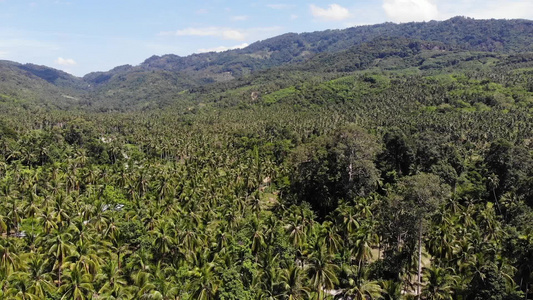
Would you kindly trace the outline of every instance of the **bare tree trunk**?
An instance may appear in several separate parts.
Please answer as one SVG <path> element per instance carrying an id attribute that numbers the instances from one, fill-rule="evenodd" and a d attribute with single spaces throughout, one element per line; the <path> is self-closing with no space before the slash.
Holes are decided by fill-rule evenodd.
<path id="1" fill-rule="evenodd" d="M 420 221 L 419 228 L 418 248 L 418 263 L 417 282 L 417 299 L 420 299 L 421 291 L 421 281 L 422 261 L 422 221 Z"/>
<path id="2" fill-rule="evenodd" d="M 378 234 L 378 262 L 381 258 L 381 246 L 382 248 L 381 242 L 381 238 Z"/>

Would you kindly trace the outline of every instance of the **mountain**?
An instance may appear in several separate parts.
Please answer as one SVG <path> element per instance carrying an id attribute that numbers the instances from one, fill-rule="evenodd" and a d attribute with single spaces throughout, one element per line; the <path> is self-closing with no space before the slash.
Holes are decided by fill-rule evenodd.
<path id="1" fill-rule="evenodd" d="M 40 103 L 48 107 L 64 108 L 79 107 L 91 107 L 98 110 L 117 110 L 144 109 L 152 107 L 164 107 L 181 99 L 190 91 L 203 90 L 210 87 L 233 86 L 249 79 L 285 71 L 305 72 L 297 77 L 314 77 L 316 73 L 351 72 L 372 67 L 385 69 L 411 67 L 430 69 L 439 67 L 470 56 L 472 52 L 486 53 L 484 55 L 508 55 L 533 51 L 533 22 L 529 20 L 477 20 L 460 16 L 444 21 L 416 22 L 401 24 L 388 23 L 308 33 L 289 33 L 254 43 L 243 49 L 198 54 L 182 57 L 175 55 L 152 56 L 137 66 L 124 65 L 105 72 L 95 72 L 79 78 L 45 66 L 25 65 L 9 62 L 0 62 L 2 80 L 0 87 L 4 99 L 11 98 Z M 434 61 L 444 59 L 449 61 Z"/>
<path id="2" fill-rule="evenodd" d="M 143 69 L 148 70 L 159 69 L 177 72 L 182 71 L 206 71 L 212 74 L 230 72 L 232 76 L 241 76 L 257 70 L 265 69 L 285 64 L 304 61 L 316 54 L 325 52 L 332 53 L 341 51 L 362 43 L 369 42 L 377 38 L 392 37 L 398 37 L 443 43 L 454 49 L 509 53 L 533 51 L 533 46 L 530 42 L 533 35 L 533 22 L 526 20 L 478 20 L 460 17 L 456 17 L 446 21 L 434 21 L 422 23 L 412 23 L 400 24 L 388 23 L 376 25 L 354 27 L 342 30 L 330 30 L 319 32 L 297 34 L 289 33 L 254 43 L 243 49 L 231 50 L 221 53 L 196 54 L 186 57 L 181 57 L 174 55 L 154 56 L 148 59 L 139 66 Z"/>
<path id="3" fill-rule="evenodd" d="M 7 61 L 0 61 L 0 102 L 7 104 L 19 103 L 36 104 L 51 109 L 62 109 L 71 108 L 79 105 L 87 96 L 87 83 L 80 78 L 71 75 L 65 72 L 44 66 L 40 66 L 32 64 L 23 64 Z"/>

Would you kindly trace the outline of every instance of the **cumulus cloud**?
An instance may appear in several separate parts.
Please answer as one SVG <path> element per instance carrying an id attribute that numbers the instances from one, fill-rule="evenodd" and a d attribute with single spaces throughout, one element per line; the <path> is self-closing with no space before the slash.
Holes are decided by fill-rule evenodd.
<path id="1" fill-rule="evenodd" d="M 329 21 L 341 21 L 346 19 L 350 17 L 350 14 L 349 10 L 337 4 L 332 4 L 327 8 L 322 8 L 315 5 L 311 3 L 310 7 L 312 15 L 317 18 L 322 20 Z"/>
<path id="2" fill-rule="evenodd" d="M 439 11 L 437 6 L 433 0 L 384 0 L 383 4 L 383 8 L 386 14 L 392 21 L 399 22 L 422 21 L 427 21 L 437 19 L 439 15 Z"/>
<path id="3" fill-rule="evenodd" d="M 250 45 L 246 43 L 243 43 L 243 44 L 227 47 L 226 46 L 222 46 L 211 48 L 204 48 L 198 49 L 199 54 L 200 53 L 211 52 L 221 52 L 229 50 L 237 49 L 241 49 L 246 47 Z"/>
<path id="4" fill-rule="evenodd" d="M 59 57 L 59 58 L 55 60 L 55 63 L 59 65 L 66 66 L 73 66 L 77 64 L 74 59 L 65 59 L 61 57 Z"/>
<path id="5" fill-rule="evenodd" d="M 8 53 L 9 52 L 4 51 L 0 51 L 0 58 L 2 58 L 7 57 Z M 1 3 L 3 1 L 1 0 L 0 0 Z"/>

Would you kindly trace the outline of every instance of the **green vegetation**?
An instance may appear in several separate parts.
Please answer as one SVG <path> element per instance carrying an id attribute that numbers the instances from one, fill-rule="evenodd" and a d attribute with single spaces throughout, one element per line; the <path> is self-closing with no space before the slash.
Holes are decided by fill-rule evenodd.
<path id="1" fill-rule="evenodd" d="M 289 34 L 255 44 L 246 49 L 181 58 L 171 56 L 153 57 L 139 67 L 125 66 L 79 79 L 38 67 L 2 62 L 0 101 L 0 299 L 415 299 L 522 299 L 532 297 L 533 243 L 533 60 L 530 21 L 478 21 L 456 18 L 443 22 L 388 24 L 310 34 Z M 437 36 L 451 31 L 450 24 L 461 24 L 466 32 Z M 213 67 L 232 73 L 231 77 L 214 77 Z M 219 59 L 219 63 L 204 65 L 202 58 Z M 368 31 L 367 39 L 353 36 L 349 34 Z M 253 65 L 249 60 L 269 60 L 263 64 Z M 385 32 L 391 34 L 377 39 L 372 35 Z M 299 48 L 317 55 L 300 55 Z M 485 28 L 502 29 L 482 33 Z M 500 35 L 499 43 L 490 32 Z"/>

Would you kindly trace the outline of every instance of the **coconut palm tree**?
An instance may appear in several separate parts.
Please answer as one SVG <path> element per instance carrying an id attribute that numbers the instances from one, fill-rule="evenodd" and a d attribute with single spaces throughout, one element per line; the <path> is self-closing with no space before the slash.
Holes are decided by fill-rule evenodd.
<path id="1" fill-rule="evenodd" d="M 70 264 L 65 270 L 62 285 L 60 286 L 58 291 L 60 295 L 62 295 L 61 299 L 65 299 L 82 300 L 91 299 L 94 292 L 93 282 L 93 278 L 90 274 L 86 273 L 75 264 Z"/>
<path id="2" fill-rule="evenodd" d="M 31 287 L 32 285 L 31 278 L 25 273 L 21 272 L 17 272 L 12 275 L 9 280 L 10 282 L 10 286 L 5 293 L 6 299 L 27 300 L 42 299 L 38 295 L 34 293 Z"/>
<path id="3" fill-rule="evenodd" d="M 160 224 L 154 228 L 154 240 L 153 245 L 157 251 L 159 259 L 163 260 L 162 259 L 174 249 L 174 240 L 171 234 L 170 235 L 170 230 L 173 226 L 172 222 L 167 221 Z"/>
<path id="4" fill-rule="evenodd" d="M 52 275 L 49 271 L 51 263 L 48 259 L 45 259 L 43 255 L 35 253 L 31 253 L 28 257 L 25 257 L 26 267 L 25 273 L 28 277 L 31 282 L 30 290 L 32 294 L 36 295 L 40 299 L 45 299 L 47 294 L 47 293 L 51 293 L 55 289 Z"/>
<path id="5" fill-rule="evenodd" d="M 340 235 L 336 231 L 337 228 L 330 221 L 326 221 L 320 226 L 319 237 L 320 243 L 324 244 L 329 254 L 333 255 L 338 252 L 342 248 L 344 244 L 342 239 Z"/>
<path id="6" fill-rule="evenodd" d="M 383 299 L 383 290 L 377 281 L 369 281 L 361 278 L 357 280 L 350 279 L 350 286 L 338 295 L 342 295 L 342 299 L 366 300 Z"/>
<path id="7" fill-rule="evenodd" d="M 391 280 L 386 280 L 388 281 L 382 281 L 380 284 L 382 291 L 383 299 L 386 300 L 397 300 L 401 299 L 402 295 L 402 284 L 399 282 Z"/>
<path id="8" fill-rule="evenodd" d="M 334 289 L 339 282 L 337 275 L 337 273 L 340 269 L 337 265 L 332 262 L 332 256 L 327 251 L 323 245 L 317 244 L 309 259 L 308 265 L 306 266 L 308 275 L 312 286 L 317 294 L 318 300 L 323 300 L 325 297 L 325 290 L 329 290 Z"/>
<path id="9" fill-rule="evenodd" d="M 341 292 L 337 294 L 336 298 L 343 299 L 365 300 L 378 299 L 383 299 L 383 292 L 384 292 L 378 281 L 368 280 L 368 274 L 367 270 L 361 270 L 359 266 L 344 265 L 342 269 L 343 277 L 341 284 L 343 287 Z"/>
<path id="10" fill-rule="evenodd" d="M 172 280 L 173 276 L 171 275 L 176 271 L 169 267 L 163 267 L 160 262 L 154 270 L 154 276 L 153 280 L 154 288 L 153 297 L 159 299 L 164 300 L 168 300 L 177 299 L 180 291 L 179 286 Z"/>
<path id="11" fill-rule="evenodd" d="M 18 254 L 20 252 L 17 246 L 15 238 L 2 238 L 0 241 L 0 271 L 7 276 L 18 269 L 22 263 Z"/>
<path id="12" fill-rule="evenodd" d="M 187 289 L 192 295 L 192 299 L 201 300 L 207 300 L 216 299 L 218 290 L 220 286 L 220 281 L 214 271 L 214 264 L 210 263 L 206 264 L 200 268 L 193 270 L 194 276 L 187 287 Z"/>
<path id="13" fill-rule="evenodd" d="M 103 283 L 98 291 L 100 298 L 109 299 L 131 299 L 133 296 L 131 289 L 128 287 L 128 283 L 126 279 L 123 275 L 122 270 L 118 267 L 117 262 L 113 260 L 110 260 L 100 268 L 101 272 L 95 277 L 95 282 L 103 282 Z"/>
<path id="14" fill-rule="evenodd" d="M 62 282 L 62 271 L 65 260 L 71 253 L 73 246 L 70 241 L 72 237 L 69 232 L 62 232 L 55 230 L 50 236 L 46 236 L 46 243 L 48 246 L 48 254 L 50 258 L 54 260 L 53 266 L 53 270 L 57 271 L 57 287 L 61 286 Z"/>
<path id="15" fill-rule="evenodd" d="M 421 296 L 425 299 L 434 300 L 449 300 L 453 299 L 453 290 L 457 283 L 457 277 L 453 273 L 453 269 L 447 269 L 436 267 L 430 268 L 424 268 L 424 280 L 425 284 L 422 290 Z"/>
<path id="16" fill-rule="evenodd" d="M 141 271 L 140 271 L 131 275 L 134 285 L 135 299 L 145 299 L 149 297 L 154 290 L 155 286 L 152 282 L 153 280 L 153 274 Z"/>
<path id="17" fill-rule="evenodd" d="M 296 300 L 311 299 L 311 289 L 305 285 L 306 277 L 305 271 L 301 268 L 295 265 L 291 265 L 288 269 L 283 269 L 280 278 L 280 282 L 284 290 L 283 295 L 284 299 L 292 300 Z"/>

